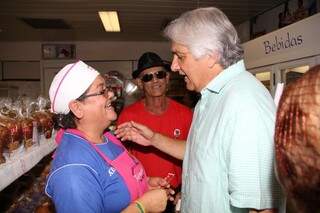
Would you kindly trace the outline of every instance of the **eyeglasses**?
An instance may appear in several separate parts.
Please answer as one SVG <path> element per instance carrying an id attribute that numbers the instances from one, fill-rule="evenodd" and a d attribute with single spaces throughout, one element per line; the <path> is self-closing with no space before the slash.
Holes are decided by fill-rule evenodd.
<path id="1" fill-rule="evenodd" d="M 105 95 L 103 96 L 107 97 L 107 94 L 110 90 L 108 88 L 104 88 L 104 89 L 97 93 L 88 94 L 84 94 L 80 96 L 77 100 L 84 100 L 86 98 L 96 96 Z"/>
<path id="2" fill-rule="evenodd" d="M 164 79 L 167 75 L 166 71 L 160 70 L 162 71 L 160 71 L 153 73 L 149 73 L 142 76 L 141 79 L 144 83 L 145 81 L 145 83 L 151 81 L 155 76 L 158 79 Z"/>

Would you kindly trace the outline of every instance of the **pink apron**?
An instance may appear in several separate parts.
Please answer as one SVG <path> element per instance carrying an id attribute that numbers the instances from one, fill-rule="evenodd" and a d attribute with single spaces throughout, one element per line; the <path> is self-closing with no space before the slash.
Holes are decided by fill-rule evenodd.
<path id="1" fill-rule="evenodd" d="M 122 144 L 116 137 L 111 134 L 107 132 L 105 135 L 109 140 L 109 141 L 122 147 L 123 147 L 124 151 L 116 158 L 114 160 L 110 160 L 95 144 L 87 140 L 86 140 L 97 152 L 107 163 L 117 170 L 124 180 L 130 193 L 131 201 L 135 200 L 141 196 L 146 192 L 148 188 L 147 181 L 147 177 L 145 173 L 144 169 L 142 165 L 135 157 L 130 155 L 126 149 Z M 66 131 L 81 137 L 85 139 L 85 138 L 82 132 L 76 129 L 67 129 Z"/>

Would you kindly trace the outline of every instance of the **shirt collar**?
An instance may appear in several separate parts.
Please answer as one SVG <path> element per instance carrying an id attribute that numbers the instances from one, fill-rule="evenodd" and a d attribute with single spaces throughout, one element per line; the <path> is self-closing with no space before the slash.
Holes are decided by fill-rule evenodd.
<path id="1" fill-rule="evenodd" d="M 211 92 L 215 93 L 219 93 L 224 86 L 235 76 L 239 74 L 241 72 L 245 70 L 244 60 L 241 60 L 239 61 L 225 69 L 221 72 L 214 78 L 210 81 L 206 87 L 201 91 L 202 96 L 206 90 L 209 90 Z"/>

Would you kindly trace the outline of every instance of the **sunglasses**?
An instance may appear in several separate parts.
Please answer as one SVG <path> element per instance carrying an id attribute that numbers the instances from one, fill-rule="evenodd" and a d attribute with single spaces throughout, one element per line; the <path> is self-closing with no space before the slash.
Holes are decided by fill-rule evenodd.
<path id="1" fill-rule="evenodd" d="M 77 100 L 84 100 L 86 98 L 95 96 L 99 96 L 104 95 L 106 97 L 108 96 L 108 92 L 111 91 L 107 88 L 104 88 L 104 89 L 97 93 L 88 94 L 84 94 L 80 96 Z"/>
<path id="2" fill-rule="evenodd" d="M 158 79 L 163 79 L 167 76 L 167 72 L 162 70 L 154 73 L 150 73 L 146 74 L 141 77 L 141 80 L 146 83 L 146 82 L 150 82 L 155 76 Z"/>

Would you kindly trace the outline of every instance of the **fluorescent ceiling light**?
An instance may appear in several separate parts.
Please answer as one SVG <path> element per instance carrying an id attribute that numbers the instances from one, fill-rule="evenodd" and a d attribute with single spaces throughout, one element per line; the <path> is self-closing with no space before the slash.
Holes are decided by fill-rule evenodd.
<path id="1" fill-rule="evenodd" d="M 116 11 L 100 11 L 98 12 L 103 24 L 105 31 L 110 32 L 120 32 L 120 26 L 118 18 L 118 15 Z"/>

